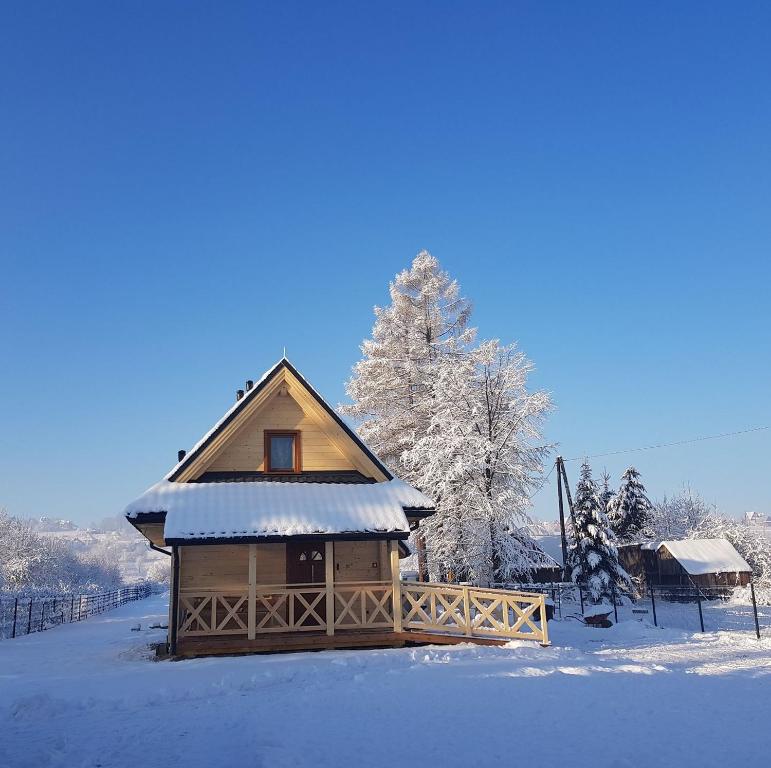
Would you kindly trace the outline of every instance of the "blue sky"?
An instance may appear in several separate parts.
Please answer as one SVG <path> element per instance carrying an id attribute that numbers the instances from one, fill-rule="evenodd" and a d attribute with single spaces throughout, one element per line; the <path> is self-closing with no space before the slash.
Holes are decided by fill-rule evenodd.
<path id="1" fill-rule="evenodd" d="M 373 304 L 386 302 L 388 281 L 423 247 L 433 251 L 473 301 L 480 335 L 518 341 L 538 367 L 532 384 L 550 390 L 557 407 L 547 434 L 568 457 L 769 425 L 771 185 L 770 5 L 703 3 L 551 3 L 227 4 L 7 3 L 0 13 L 0 504 L 15 514 L 65 516 L 83 523 L 116 513 L 171 466 L 178 448 L 189 447 L 231 403 L 235 389 L 279 358 L 283 350 L 331 402 L 339 402 L 360 342 L 371 329 Z M 616 476 L 633 460 L 654 498 L 689 484 L 732 515 L 752 508 L 771 513 L 767 432 L 595 461 Z M 555 517 L 554 475 L 535 500 L 539 517 Z"/>

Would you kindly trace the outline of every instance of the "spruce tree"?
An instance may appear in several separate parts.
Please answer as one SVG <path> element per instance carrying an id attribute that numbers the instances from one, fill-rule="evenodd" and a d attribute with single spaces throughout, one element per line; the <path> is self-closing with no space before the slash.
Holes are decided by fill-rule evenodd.
<path id="1" fill-rule="evenodd" d="M 637 536 L 647 525 L 651 517 L 652 505 L 646 494 L 644 485 L 640 482 L 640 473 L 633 467 L 629 467 L 622 475 L 619 491 L 613 496 L 608 505 L 607 511 L 611 526 L 617 538 L 622 541 L 629 541 Z"/>
<path id="2" fill-rule="evenodd" d="M 589 464 L 585 461 L 582 466 L 580 479 L 577 485 L 574 505 L 575 523 L 573 532 L 574 540 L 571 550 L 572 582 L 587 586 L 592 602 L 600 603 L 603 598 L 611 595 L 614 585 L 624 589 L 630 586 L 630 577 L 619 563 L 614 534 L 604 511 L 596 484 L 593 480 Z"/>

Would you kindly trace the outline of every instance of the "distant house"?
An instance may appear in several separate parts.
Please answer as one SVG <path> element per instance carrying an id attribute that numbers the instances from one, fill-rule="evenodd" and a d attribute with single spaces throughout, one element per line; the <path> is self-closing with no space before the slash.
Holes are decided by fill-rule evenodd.
<path id="1" fill-rule="evenodd" d="M 716 587 L 721 586 L 746 586 L 751 580 L 751 568 L 727 539 L 688 539 L 624 545 L 619 548 L 619 559 L 627 572 L 651 585 Z"/>
<path id="2" fill-rule="evenodd" d="M 432 499 L 395 477 L 286 359 L 282 359 L 257 382 L 248 381 L 233 405 L 188 454 L 181 450 L 172 472 L 125 508 L 126 517 L 156 548 L 171 547 L 171 585 L 168 650 L 174 655 L 314 648 L 397 645 L 429 635 L 432 641 L 487 639 L 498 642 L 514 637 L 530 637 L 548 643 L 543 596 L 510 592 L 485 592 L 455 585 L 401 583 L 398 560 L 409 553 L 404 543 L 421 519 L 434 512 Z"/>

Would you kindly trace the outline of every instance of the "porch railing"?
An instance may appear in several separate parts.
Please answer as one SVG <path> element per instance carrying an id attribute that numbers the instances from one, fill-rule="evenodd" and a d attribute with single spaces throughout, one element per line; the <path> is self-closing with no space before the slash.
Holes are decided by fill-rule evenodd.
<path id="1" fill-rule="evenodd" d="M 544 594 L 497 589 L 485 589 L 459 585 L 412 582 L 401 582 L 403 609 L 402 627 L 406 630 L 468 636 L 534 640 L 545 645 L 549 643 Z"/>
<path id="2" fill-rule="evenodd" d="M 543 644 L 549 643 L 544 595 L 536 593 L 432 583 L 374 581 L 368 582 L 335 583 L 330 594 L 324 584 L 280 585 L 257 585 L 254 595 L 255 615 L 254 619 L 255 635 L 274 633 L 347 630 L 383 629 L 480 637 L 534 640 Z M 247 635 L 249 624 L 249 590 L 245 589 L 232 591 L 180 590 L 178 636 Z M 401 609 L 399 616 L 394 616 L 394 592 Z M 327 615 L 330 606 L 334 616 Z"/>

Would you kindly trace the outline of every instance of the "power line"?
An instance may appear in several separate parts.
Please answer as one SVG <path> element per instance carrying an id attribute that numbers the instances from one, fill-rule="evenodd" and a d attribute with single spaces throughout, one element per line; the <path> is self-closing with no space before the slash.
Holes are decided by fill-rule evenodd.
<path id="1" fill-rule="evenodd" d="M 556 466 L 556 460 L 547 475 L 543 479 L 538 487 L 529 497 L 529 500 L 532 500 L 540 491 L 544 486 L 548 480 L 554 470 Z"/>
<path id="2" fill-rule="evenodd" d="M 587 456 L 580 456 L 564 459 L 564 461 L 572 461 L 586 459 L 591 459 L 661 448 L 677 446 L 730 437 L 771 429 L 771 426 L 761 426 L 757 427 L 733 432 L 700 437 L 689 439 L 634 448 L 613 451 Z"/>

